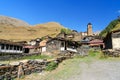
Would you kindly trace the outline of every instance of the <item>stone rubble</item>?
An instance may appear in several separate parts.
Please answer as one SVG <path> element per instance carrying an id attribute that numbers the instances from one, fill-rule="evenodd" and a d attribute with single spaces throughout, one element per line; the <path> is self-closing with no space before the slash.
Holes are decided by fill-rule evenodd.
<path id="1" fill-rule="evenodd" d="M 120 49 L 114 49 L 116 50 L 110 49 L 105 49 L 107 50 L 103 50 L 103 52 L 105 56 L 118 57 L 120 56 Z"/>
<path id="2" fill-rule="evenodd" d="M 29 60 L 25 62 L 18 62 L 20 63 L 16 65 L 14 64 L 15 65 L 1 64 L 0 67 L 0 80 L 12 80 L 16 78 L 20 78 L 26 75 L 28 75 L 32 73 L 40 73 L 44 70 L 45 70 L 46 67 L 48 63 L 52 62 L 53 61 L 58 64 L 62 62 L 62 61 L 66 59 L 70 58 L 72 57 L 60 57 L 53 60 L 49 61 L 45 60 L 47 59 L 43 60 L 38 61 L 40 60 Z"/>

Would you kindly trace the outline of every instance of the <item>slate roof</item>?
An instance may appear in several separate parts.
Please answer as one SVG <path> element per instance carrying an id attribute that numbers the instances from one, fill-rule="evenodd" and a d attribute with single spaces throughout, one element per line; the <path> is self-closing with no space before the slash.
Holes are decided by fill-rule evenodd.
<path id="1" fill-rule="evenodd" d="M 22 44 L 15 42 L 10 41 L 8 40 L 0 39 L 0 43 L 4 44 L 15 45 L 22 46 Z"/>

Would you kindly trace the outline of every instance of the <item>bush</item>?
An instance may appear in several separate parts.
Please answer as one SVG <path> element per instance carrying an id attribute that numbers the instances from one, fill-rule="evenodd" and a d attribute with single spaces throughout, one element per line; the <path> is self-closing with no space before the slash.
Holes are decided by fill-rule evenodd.
<path id="1" fill-rule="evenodd" d="M 46 68 L 47 71 L 51 71 L 57 68 L 58 64 L 53 61 L 49 63 Z"/>
<path id="2" fill-rule="evenodd" d="M 73 32 L 69 29 L 67 28 L 62 28 L 61 31 L 61 33 L 70 34 Z"/>

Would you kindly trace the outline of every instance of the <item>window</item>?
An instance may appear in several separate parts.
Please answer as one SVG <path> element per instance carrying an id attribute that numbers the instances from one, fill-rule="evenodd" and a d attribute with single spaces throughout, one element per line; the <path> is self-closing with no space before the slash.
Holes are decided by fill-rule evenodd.
<path id="1" fill-rule="evenodd" d="M 22 51 L 22 47 L 20 47 L 20 51 Z"/>
<path id="2" fill-rule="evenodd" d="M 13 45 L 10 45 L 10 50 L 14 49 L 13 48 Z"/>
<path id="3" fill-rule="evenodd" d="M 5 45 L 3 44 L 1 44 L 1 49 L 5 49 Z"/>
<path id="4" fill-rule="evenodd" d="M 9 47 L 9 46 L 10 45 L 6 44 L 6 48 L 8 51 Z"/>
<path id="5" fill-rule="evenodd" d="M 14 50 L 16 50 L 17 46 L 14 46 Z"/>
<path id="6" fill-rule="evenodd" d="M 17 46 L 17 50 L 19 50 L 19 46 Z"/>

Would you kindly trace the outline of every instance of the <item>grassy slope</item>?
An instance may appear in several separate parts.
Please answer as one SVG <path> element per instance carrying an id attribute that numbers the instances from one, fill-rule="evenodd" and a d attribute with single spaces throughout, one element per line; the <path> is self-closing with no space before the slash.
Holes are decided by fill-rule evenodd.
<path id="1" fill-rule="evenodd" d="M 101 36 L 105 37 L 107 34 L 109 32 L 120 29 L 120 20 L 118 19 L 111 21 L 107 27 L 100 33 L 100 37 Z"/>
<path id="2" fill-rule="evenodd" d="M 116 25 L 115 28 L 112 29 L 112 31 L 120 29 L 120 23 Z"/>
<path id="3" fill-rule="evenodd" d="M 77 56 L 72 59 L 69 59 L 64 61 L 59 65 L 57 69 L 50 72 L 36 73 L 34 73 L 30 75 L 26 76 L 22 79 L 18 79 L 21 80 L 34 80 L 32 79 L 37 80 L 73 80 L 80 75 L 81 75 L 82 71 L 82 69 L 86 69 L 90 67 L 91 64 L 97 61 L 99 62 L 100 61 L 104 63 L 106 61 L 108 63 L 112 61 L 120 61 L 120 58 L 110 57 L 101 58 L 102 54 L 103 55 L 101 52 L 91 51 L 90 51 L 89 56 L 85 57 L 83 57 Z M 84 67 L 85 66 L 81 67 L 83 64 L 87 66 L 87 67 L 84 68 Z M 70 78 L 72 77 L 73 79 Z"/>
<path id="4" fill-rule="evenodd" d="M 0 25 L 0 39 L 5 39 L 9 40 L 18 41 L 26 40 L 26 41 L 37 38 L 48 35 L 53 37 L 57 35 L 60 31 L 63 26 L 60 25 L 60 24 L 53 22 L 51 22 L 49 23 L 37 25 L 30 27 L 14 27 L 6 25 Z"/>

